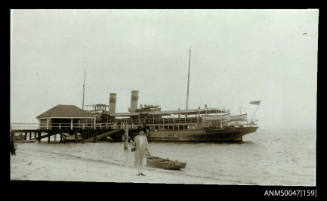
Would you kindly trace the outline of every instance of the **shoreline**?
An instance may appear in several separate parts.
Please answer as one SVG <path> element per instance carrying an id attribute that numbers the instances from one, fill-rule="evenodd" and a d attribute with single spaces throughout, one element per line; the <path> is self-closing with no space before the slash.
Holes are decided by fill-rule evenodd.
<path id="1" fill-rule="evenodd" d="M 19 146 L 14 156 L 10 156 L 10 180 L 48 181 L 73 181 L 96 182 L 111 182 L 134 183 L 156 183 L 179 184 L 221 184 L 217 180 L 188 175 L 183 175 L 166 172 L 162 172 L 153 168 L 146 168 L 144 172 L 146 176 L 137 176 L 137 169 L 127 165 L 93 159 L 84 159 L 80 157 L 68 154 L 64 154 L 47 152 L 41 152 L 25 149 L 24 146 Z"/>

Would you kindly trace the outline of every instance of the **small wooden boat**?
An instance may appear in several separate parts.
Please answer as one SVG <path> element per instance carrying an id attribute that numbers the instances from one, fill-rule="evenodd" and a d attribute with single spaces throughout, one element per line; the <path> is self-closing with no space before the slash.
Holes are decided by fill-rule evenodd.
<path id="1" fill-rule="evenodd" d="M 38 141 L 34 140 L 25 140 L 21 141 L 21 143 L 36 143 Z"/>
<path id="2" fill-rule="evenodd" d="M 19 142 L 24 141 L 24 136 L 22 135 L 16 135 L 18 136 L 14 136 L 14 140 L 15 142 Z"/>
<path id="3" fill-rule="evenodd" d="M 63 142 L 72 142 L 81 141 L 82 139 L 81 135 L 79 135 L 78 133 L 77 138 L 76 140 L 74 135 L 64 134 L 65 133 L 62 134 L 63 138 Z"/>
<path id="4" fill-rule="evenodd" d="M 147 166 L 150 167 L 166 169 L 173 170 L 179 170 L 186 167 L 186 162 L 173 161 L 174 160 L 164 159 L 159 157 L 153 156 L 151 156 L 151 155 L 147 157 Z"/>

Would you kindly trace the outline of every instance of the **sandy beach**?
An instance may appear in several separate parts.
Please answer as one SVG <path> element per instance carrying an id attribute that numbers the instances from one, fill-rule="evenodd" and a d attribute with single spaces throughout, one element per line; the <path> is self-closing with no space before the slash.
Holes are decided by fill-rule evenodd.
<path id="1" fill-rule="evenodd" d="M 146 183 L 168 183 L 191 184 L 218 184 L 217 180 L 213 180 L 194 176 L 189 176 L 174 174 L 174 172 L 170 173 L 157 171 L 151 168 L 147 168 L 145 172 L 146 176 L 136 176 L 137 171 L 136 169 L 127 165 L 96 160 L 86 160 L 83 158 L 76 156 L 46 152 L 40 152 L 29 149 L 23 144 L 18 144 L 16 155 L 10 157 L 11 180 L 55 181 L 78 181 L 101 182 Z"/>
<path id="2" fill-rule="evenodd" d="M 105 142 L 91 143 L 47 143 L 46 139 L 40 143 L 17 143 L 17 155 L 11 156 L 10 179 L 15 180 L 36 180 L 59 181 L 71 181 L 151 183 L 205 184 L 240 185 L 281 185 L 292 186 L 297 185 L 316 186 L 315 138 L 313 137 L 315 132 L 310 130 L 306 131 L 288 130 L 262 130 L 255 135 L 251 136 L 242 143 L 231 144 L 227 143 L 157 143 L 153 142 L 149 143 L 149 147 L 151 155 L 178 161 L 187 162 L 186 168 L 179 171 L 174 171 L 155 168 L 146 168 L 144 177 L 137 176 L 137 170 L 133 167 L 134 157 L 134 152 L 124 152 L 124 146 L 122 142 L 112 143 Z"/>

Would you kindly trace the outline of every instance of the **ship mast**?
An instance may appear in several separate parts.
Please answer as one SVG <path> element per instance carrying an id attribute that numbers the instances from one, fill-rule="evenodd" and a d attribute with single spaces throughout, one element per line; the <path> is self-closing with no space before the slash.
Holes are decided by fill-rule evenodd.
<path id="1" fill-rule="evenodd" d="M 190 71 L 191 57 L 191 47 L 189 50 L 189 63 L 188 74 L 187 89 L 186 105 L 186 110 L 188 110 L 188 106 L 189 92 L 189 87 L 190 75 Z"/>
<path id="2" fill-rule="evenodd" d="M 84 103 L 85 89 L 85 68 L 84 70 L 84 76 L 83 87 L 83 91 L 82 104 L 82 108 L 84 111 Z"/>

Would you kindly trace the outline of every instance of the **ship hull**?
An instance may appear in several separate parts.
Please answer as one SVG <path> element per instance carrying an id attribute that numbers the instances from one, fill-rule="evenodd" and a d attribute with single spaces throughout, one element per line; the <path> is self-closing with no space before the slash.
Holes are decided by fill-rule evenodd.
<path id="1" fill-rule="evenodd" d="M 201 129 L 179 130 L 166 130 L 150 131 L 148 138 L 148 141 L 164 141 L 169 142 L 167 141 L 176 142 L 239 142 L 243 140 L 243 136 L 247 134 L 255 132 L 259 127 L 242 127 L 240 128 L 227 128 L 221 129 L 213 128 Z"/>

